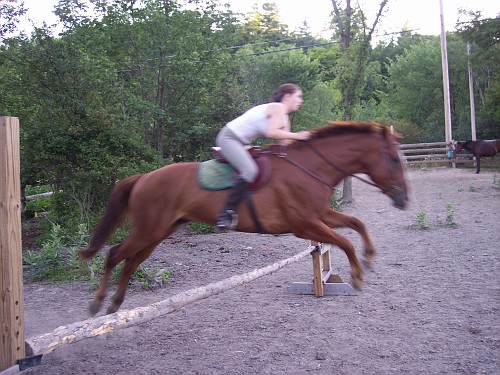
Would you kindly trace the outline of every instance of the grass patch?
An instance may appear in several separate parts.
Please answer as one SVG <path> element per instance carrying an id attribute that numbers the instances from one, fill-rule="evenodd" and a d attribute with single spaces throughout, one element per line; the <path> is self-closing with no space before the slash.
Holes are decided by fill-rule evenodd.
<path id="1" fill-rule="evenodd" d="M 208 234 L 215 233 L 215 229 L 214 226 L 203 223 L 193 221 L 188 224 L 188 230 L 191 232 L 199 234 Z"/>
<path id="2" fill-rule="evenodd" d="M 99 254 L 86 264 L 80 261 L 78 257 L 78 249 L 86 246 L 88 239 L 87 231 L 82 225 L 78 235 L 69 239 L 64 236 L 59 225 L 53 224 L 49 237 L 42 245 L 40 250 L 26 250 L 23 255 L 23 273 L 27 282 L 34 282 L 47 281 L 55 283 L 67 283 L 77 281 L 86 280 L 90 282 L 89 290 L 96 289 L 104 270 L 106 259 L 105 254 Z M 150 289 L 167 284 L 172 272 L 158 267 L 146 267 L 142 265 L 132 274 L 131 283 L 138 284 L 144 289 Z M 111 282 L 116 283 L 119 279 L 123 265 L 123 261 L 113 270 Z"/>

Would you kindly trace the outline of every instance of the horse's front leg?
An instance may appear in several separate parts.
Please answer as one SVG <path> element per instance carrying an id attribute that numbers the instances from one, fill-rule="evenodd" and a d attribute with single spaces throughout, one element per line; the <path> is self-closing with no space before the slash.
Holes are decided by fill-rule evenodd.
<path id="1" fill-rule="evenodd" d="M 366 226 L 363 221 L 362 221 L 356 217 L 347 215 L 330 208 L 322 218 L 322 221 L 331 228 L 339 228 L 346 227 L 356 231 L 362 237 L 364 252 L 364 261 L 367 268 L 371 269 L 373 264 L 373 259 L 376 253 L 376 249 L 372 240 L 367 231 Z"/>
<path id="2" fill-rule="evenodd" d="M 475 156 L 476 160 L 476 164 L 477 166 L 476 170 L 476 174 L 479 174 L 480 172 L 480 156 L 478 155 Z"/>
<path id="3" fill-rule="evenodd" d="M 342 249 L 346 254 L 350 263 L 352 282 L 354 287 L 359 290 L 362 288 L 362 277 L 363 271 L 360 263 L 357 257 L 353 244 L 345 237 L 335 232 L 328 226 L 319 220 L 312 221 L 308 220 L 308 221 L 299 226 L 298 230 L 294 232 L 295 236 L 302 238 L 322 243 L 335 245 Z"/>

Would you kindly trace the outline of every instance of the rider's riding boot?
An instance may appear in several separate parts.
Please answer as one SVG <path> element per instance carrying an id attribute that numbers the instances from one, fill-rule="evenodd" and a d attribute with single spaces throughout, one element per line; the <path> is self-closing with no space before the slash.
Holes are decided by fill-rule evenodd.
<path id="1" fill-rule="evenodd" d="M 217 216 L 216 224 L 219 229 L 234 229 L 238 222 L 238 215 L 236 214 L 236 210 L 239 203 L 243 200 L 246 195 L 250 183 L 239 177 L 238 177 L 235 182 L 233 187 L 226 201 L 225 206 L 221 213 Z"/>

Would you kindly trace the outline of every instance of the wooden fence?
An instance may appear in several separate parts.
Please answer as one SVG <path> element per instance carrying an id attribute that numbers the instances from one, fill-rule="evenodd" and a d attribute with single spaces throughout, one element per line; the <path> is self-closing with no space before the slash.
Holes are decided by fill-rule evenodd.
<path id="1" fill-rule="evenodd" d="M 409 165 L 428 164 L 448 164 L 451 166 L 455 163 L 473 163 L 476 161 L 470 156 L 473 156 L 465 151 L 457 155 L 449 152 L 454 149 L 454 147 L 450 148 L 446 142 L 435 142 L 431 143 L 405 144 L 400 145 L 406 160 Z"/>

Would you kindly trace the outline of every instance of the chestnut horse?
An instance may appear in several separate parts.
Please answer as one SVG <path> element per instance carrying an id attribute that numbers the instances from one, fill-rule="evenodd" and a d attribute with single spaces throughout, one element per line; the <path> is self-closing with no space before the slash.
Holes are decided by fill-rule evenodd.
<path id="1" fill-rule="evenodd" d="M 480 171 L 480 158 L 484 156 L 486 157 L 490 156 L 494 156 L 500 152 L 500 138 L 495 140 L 478 140 L 474 141 L 470 140 L 457 142 L 454 152 L 456 154 L 460 152 L 464 149 L 472 153 L 476 160 L 477 167 L 476 170 L 477 175 Z"/>
<path id="2" fill-rule="evenodd" d="M 251 196 L 255 211 L 265 233 L 276 234 L 293 233 L 296 237 L 339 246 L 346 254 L 350 264 L 353 286 L 360 289 L 362 282 L 362 268 L 352 243 L 346 238 L 331 229 L 340 227 L 349 227 L 357 231 L 363 239 L 365 258 L 369 266 L 375 253 L 375 248 L 361 220 L 335 211 L 330 208 L 332 189 L 347 176 L 362 172 L 371 178 L 365 181 L 379 188 L 392 199 L 396 207 L 405 208 L 408 198 L 404 167 L 399 156 L 399 148 L 394 136 L 387 126 L 373 123 L 331 122 L 326 126 L 314 129 L 309 140 L 295 142 L 285 148 L 278 145 L 265 146 L 264 150 L 268 152 L 272 168 L 271 179 Z M 90 309 L 92 315 L 96 314 L 102 306 L 111 272 L 116 265 L 125 260 L 118 287 L 106 312 L 116 312 L 123 302 L 130 277 L 140 264 L 147 259 L 159 243 L 174 232 L 180 224 L 190 221 L 197 221 L 213 225 L 229 191 L 211 191 L 201 188 L 197 181 L 199 162 L 186 162 L 168 165 L 146 174 L 131 176 L 119 182 L 111 193 L 103 217 L 96 228 L 88 248 L 80 250 L 80 258 L 85 261 L 92 258 L 127 215 L 131 220 L 131 228 L 127 238 L 109 250 L 103 276 Z M 238 209 L 239 219 L 236 231 L 257 233 L 257 226 L 247 206 L 242 204 Z"/>

